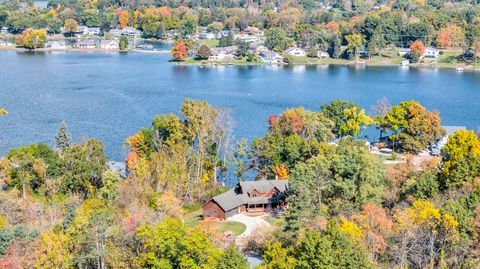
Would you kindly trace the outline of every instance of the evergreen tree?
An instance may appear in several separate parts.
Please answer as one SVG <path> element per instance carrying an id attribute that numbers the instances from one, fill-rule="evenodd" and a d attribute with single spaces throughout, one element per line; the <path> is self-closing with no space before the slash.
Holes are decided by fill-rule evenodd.
<path id="1" fill-rule="evenodd" d="M 55 137 L 55 144 L 57 149 L 61 149 L 62 150 L 71 146 L 72 142 L 71 136 L 64 121 L 63 120 L 59 128 Z"/>

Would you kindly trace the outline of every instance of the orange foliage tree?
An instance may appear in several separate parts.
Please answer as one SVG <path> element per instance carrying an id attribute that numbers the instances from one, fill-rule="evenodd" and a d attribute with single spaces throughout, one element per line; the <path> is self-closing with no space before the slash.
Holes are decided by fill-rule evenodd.
<path id="1" fill-rule="evenodd" d="M 185 43 L 181 41 L 175 44 L 174 45 L 171 52 L 172 56 L 179 60 L 181 60 L 185 59 L 188 55 L 188 50 Z"/>
<path id="2" fill-rule="evenodd" d="M 455 25 L 449 25 L 448 27 L 441 29 L 437 38 L 437 46 L 442 48 L 446 48 L 454 46 L 462 46 L 464 43 L 465 36 L 461 28 Z"/>
<path id="3" fill-rule="evenodd" d="M 286 168 L 284 163 L 279 163 L 281 164 L 277 164 L 273 170 L 273 171 L 278 178 L 279 179 L 288 179 L 288 172 L 287 168 Z"/>
<path id="4" fill-rule="evenodd" d="M 425 45 L 419 40 L 417 40 L 411 44 L 410 48 L 410 52 L 419 56 L 423 55 L 425 51 Z"/>
<path id="5" fill-rule="evenodd" d="M 119 19 L 119 25 L 122 29 L 128 26 L 129 17 L 129 13 L 128 10 L 122 10 L 124 11 L 120 11 L 118 15 Z"/>

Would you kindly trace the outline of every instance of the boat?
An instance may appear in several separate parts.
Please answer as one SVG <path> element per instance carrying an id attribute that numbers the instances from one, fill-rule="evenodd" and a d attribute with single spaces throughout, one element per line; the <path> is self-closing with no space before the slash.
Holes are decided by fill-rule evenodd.
<path id="1" fill-rule="evenodd" d="M 402 66 L 409 66 L 409 62 L 410 64 L 409 60 L 403 60 L 401 63 Z"/>
<path id="2" fill-rule="evenodd" d="M 456 72 L 464 72 L 464 68 L 460 67 L 457 67 L 456 70 Z"/>

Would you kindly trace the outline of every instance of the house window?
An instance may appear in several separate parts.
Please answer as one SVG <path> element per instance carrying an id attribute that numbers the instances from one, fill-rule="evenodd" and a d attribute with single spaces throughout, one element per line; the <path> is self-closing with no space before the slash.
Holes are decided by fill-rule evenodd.
<path id="1" fill-rule="evenodd" d="M 252 197 L 257 197 L 257 195 L 255 191 L 252 195 Z"/>

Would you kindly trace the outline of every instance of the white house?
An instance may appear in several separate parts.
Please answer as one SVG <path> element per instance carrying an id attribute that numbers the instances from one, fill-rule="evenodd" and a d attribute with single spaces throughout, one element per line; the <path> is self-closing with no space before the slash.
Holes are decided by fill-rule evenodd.
<path id="1" fill-rule="evenodd" d="M 122 29 L 121 34 L 121 35 L 126 36 L 133 38 L 140 38 L 142 33 L 141 32 L 141 31 L 136 29 L 132 27 L 126 27 Z"/>
<path id="2" fill-rule="evenodd" d="M 54 41 L 48 41 L 46 47 L 49 48 L 57 50 L 63 50 L 67 49 L 67 47 L 65 41 L 61 40 L 58 40 Z"/>
<path id="3" fill-rule="evenodd" d="M 283 63 L 283 57 L 278 54 L 277 52 L 271 51 L 264 51 L 259 54 L 260 59 L 265 63 Z"/>
<path id="4" fill-rule="evenodd" d="M 286 50 L 285 49 L 285 54 L 292 56 L 298 57 L 302 57 L 306 55 L 306 53 L 303 49 L 296 47 L 291 47 Z"/>
<path id="5" fill-rule="evenodd" d="M 225 59 L 226 55 L 224 51 L 225 50 L 220 50 L 214 49 L 210 51 L 212 52 L 211 53 L 208 59 L 210 61 L 223 61 Z"/>
<path id="6" fill-rule="evenodd" d="M 436 49 L 432 47 L 428 47 L 427 49 L 426 47 L 425 53 L 424 51 L 423 57 L 428 58 L 438 58 L 439 54 L 439 50 Z"/>
<path id="7" fill-rule="evenodd" d="M 81 40 L 72 45 L 73 48 L 82 49 L 91 49 L 96 47 L 96 43 L 95 40 Z"/>
<path id="8" fill-rule="evenodd" d="M 99 27 L 87 27 L 86 32 L 86 34 L 91 35 L 100 35 L 100 31 L 101 32 Z"/>
<path id="9" fill-rule="evenodd" d="M 446 131 L 446 135 L 443 138 L 436 142 L 436 143 L 432 148 L 432 155 L 436 155 L 436 156 L 440 155 L 441 151 L 443 148 L 447 143 L 450 136 L 455 134 L 456 131 L 464 130 L 468 130 L 466 128 L 466 126 L 440 126 Z"/>
<path id="10" fill-rule="evenodd" d="M 80 24 L 77 28 L 77 30 L 76 34 L 79 35 L 87 35 L 88 33 L 88 27 L 86 26 L 80 26 Z"/>
<path id="11" fill-rule="evenodd" d="M 328 58 L 330 57 L 328 53 L 324 51 L 320 50 L 318 50 L 317 53 L 317 57 L 320 58 Z"/>
<path id="12" fill-rule="evenodd" d="M 203 39 L 214 39 L 216 38 L 216 34 L 212 32 L 208 32 L 204 31 L 200 34 L 200 38 Z"/>
<path id="13" fill-rule="evenodd" d="M 400 48 L 398 53 L 400 57 L 401 55 L 402 57 L 408 55 L 410 53 L 410 49 L 408 48 Z"/>
<path id="14" fill-rule="evenodd" d="M 114 50 L 119 49 L 119 41 L 117 40 L 102 40 L 100 43 L 100 48 L 108 50 Z"/>

